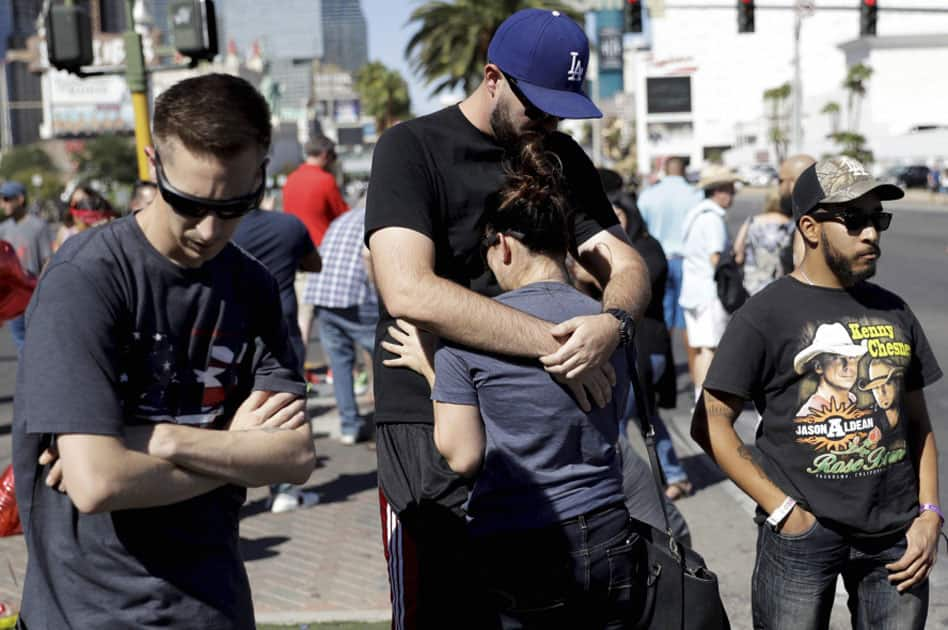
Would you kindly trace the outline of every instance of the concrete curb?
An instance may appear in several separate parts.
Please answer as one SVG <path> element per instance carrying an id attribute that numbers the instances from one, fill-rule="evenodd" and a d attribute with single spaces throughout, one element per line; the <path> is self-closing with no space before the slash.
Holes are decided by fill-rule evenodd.
<path id="1" fill-rule="evenodd" d="M 310 623 L 341 622 L 366 622 L 366 623 L 387 621 L 391 619 L 391 611 L 387 609 L 369 609 L 365 610 L 310 611 L 297 611 L 274 613 L 263 613 L 255 615 L 256 623 L 263 624 L 288 625 Z"/>

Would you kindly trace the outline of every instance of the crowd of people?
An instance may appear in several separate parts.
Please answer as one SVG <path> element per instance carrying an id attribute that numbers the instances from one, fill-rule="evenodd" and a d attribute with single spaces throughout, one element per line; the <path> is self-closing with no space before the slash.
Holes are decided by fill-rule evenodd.
<path id="1" fill-rule="evenodd" d="M 313 320 L 331 373 L 344 445 L 375 440 L 382 528 L 390 581 L 393 628 L 636 628 L 643 622 L 654 581 L 636 521 L 649 523 L 689 545 L 689 530 L 673 502 L 694 490 L 659 411 L 677 404 L 674 331 L 682 333 L 693 388 L 692 437 L 758 507 L 759 534 L 752 590 L 754 625 L 760 628 L 827 628 L 838 575 L 845 581 L 854 628 L 924 627 L 941 515 L 935 445 L 922 389 L 942 375 L 920 325 L 902 299 L 870 282 L 891 215 L 881 205 L 902 195 L 900 188 L 878 182 L 854 159 L 793 156 L 780 165 L 780 186 L 730 239 L 724 218 L 738 193 L 739 177 L 719 164 L 706 167 L 695 187 L 686 181 L 682 159 L 667 159 L 662 178 L 636 195 L 623 187 L 621 175 L 597 168 L 557 122 L 602 116 L 582 88 L 590 48 L 581 27 L 559 12 L 528 8 L 509 17 L 492 37 L 481 83 L 460 104 L 392 127 L 378 139 L 367 196 L 348 206 L 335 183 L 333 141 L 314 137 L 282 191 L 282 212 L 265 195 L 271 116 L 264 98 L 244 79 L 214 73 L 184 80 L 157 97 L 148 156 L 154 183 L 141 186 L 124 217 L 97 191 L 79 186 L 69 199 L 70 222 L 54 238 L 48 225 L 26 211 L 26 190 L 16 182 L 3 183 L 0 237 L 13 245 L 27 274 L 39 280 L 27 312 L 9 323 L 20 354 L 13 431 L 16 490 L 29 555 L 19 628 L 253 628 L 253 605 L 238 545 L 238 514 L 248 487 L 269 486 L 274 514 L 318 505 L 319 494 L 301 489 L 315 466 L 314 440 L 306 414 L 307 356 Z M 640 407 L 654 429 L 666 496 L 649 492 L 650 466 L 630 447 Z M 375 409 L 371 420 L 358 409 L 354 373 L 362 349 L 371 356 Z M 747 302 L 730 310 L 719 295 L 719 268 L 730 259 L 741 269 Z M 761 416 L 755 445 L 744 445 L 732 424 L 751 402 Z M 663 601 L 646 613 L 662 617 Z"/>

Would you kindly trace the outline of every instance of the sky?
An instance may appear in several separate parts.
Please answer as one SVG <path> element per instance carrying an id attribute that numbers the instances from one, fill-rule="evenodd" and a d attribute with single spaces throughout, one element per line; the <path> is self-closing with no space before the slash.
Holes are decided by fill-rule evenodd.
<path id="1" fill-rule="evenodd" d="M 441 103 L 441 96 L 430 97 L 430 88 L 425 85 L 422 80 L 414 75 L 404 54 L 404 49 L 417 27 L 408 25 L 410 14 L 415 7 L 422 4 L 422 0 L 361 0 L 362 9 L 367 21 L 369 45 L 369 57 L 371 61 L 380 61 L 390 68 L 398 70 L 409 84 L 413 114 L 422 115 L 438 110 L 447 103 Z M 449 99 L 450 103 L 461 98 Z"/>

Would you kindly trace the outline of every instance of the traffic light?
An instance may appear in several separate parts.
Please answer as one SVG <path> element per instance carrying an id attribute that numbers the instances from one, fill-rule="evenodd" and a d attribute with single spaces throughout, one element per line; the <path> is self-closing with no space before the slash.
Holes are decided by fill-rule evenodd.
<path id="1" fill-rule="evenodd" d="M 50 7 L 47 17 L 47 47 L 49 62 L 55 68 L 77 73 L 81 67 L 91 65 L 94 59 L 92 43 L 92 32 L 89 14 L 85 8 L 78 6 L 56 5 Z"/>
<path id="2" fill-rule="evenodd" d="M 860 37 L 876 36 L 877 17 L 878 5 L 877 0 L 862 0 L 860 14 Z"/>
<path id="3" fill-rule="evenodd" d="M 641 0 L 626 0 L 625 4 L 624 19 L 624 32 L 633 33 L 643 33 L 643 8 Z"/>
<path id="4" fill-rule="evenodd" d="M 753 33 L 755 30 L 754 0 L 738 0 L 738 33 Z"/>
<path id="5" fill-rule="evenodd" d="M 173 42 L 177 52 L 194 60 L 212 60 L 218 53 L 218 39 L 215 8 L 213 0 L 172 0 L 169 6 Z"/>

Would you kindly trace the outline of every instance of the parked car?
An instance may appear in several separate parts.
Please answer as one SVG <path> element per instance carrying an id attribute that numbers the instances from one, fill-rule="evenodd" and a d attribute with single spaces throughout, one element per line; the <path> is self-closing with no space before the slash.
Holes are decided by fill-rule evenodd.
<path id="1" fill-rule="evenodd" d="M 888 169 L 883 175 L 881 179 L 887 183 L 891 183 L 906 188 L 926 188 L 928 184 L 929 167 L 923 165 L 912 165 L 908 166 L 899 166 Z"/>

